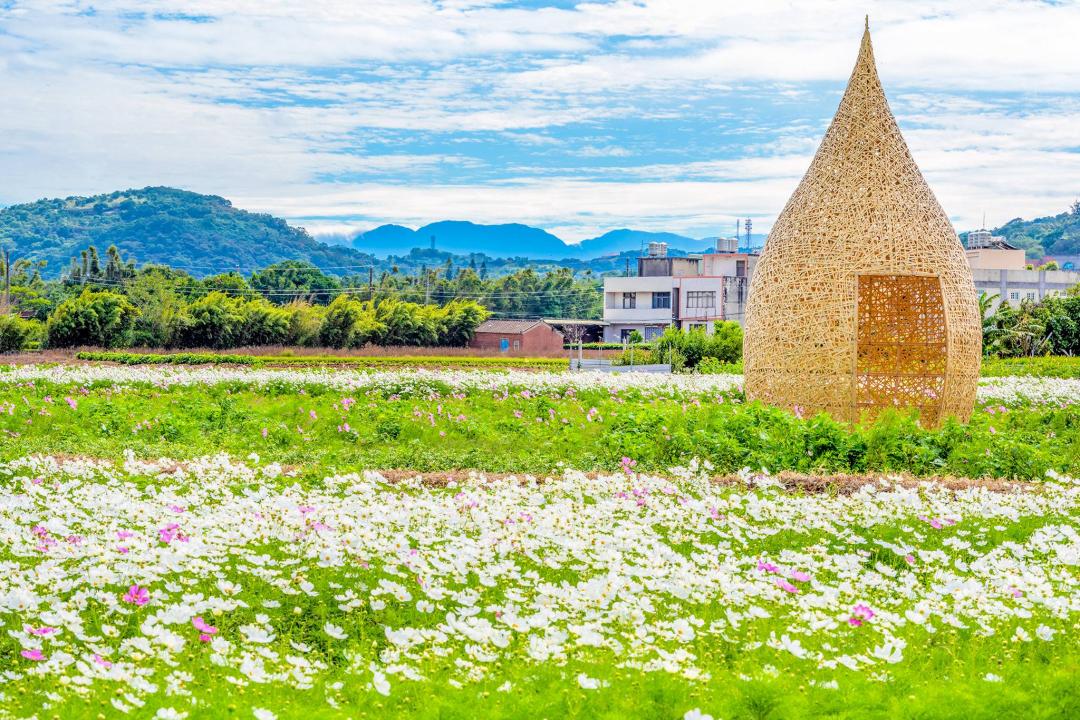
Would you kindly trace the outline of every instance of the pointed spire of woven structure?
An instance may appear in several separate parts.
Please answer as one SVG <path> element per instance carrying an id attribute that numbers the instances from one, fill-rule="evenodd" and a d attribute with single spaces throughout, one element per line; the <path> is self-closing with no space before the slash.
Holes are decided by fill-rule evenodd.
<path id="1" fill-rule="evenodd" d="M 972 410 L 981 354 L 981 325 L 971 273 L 962 247 L 946 215 L 919 171 L 892 115 L 879 80 L 867 21 L 855 67 L 835 116 L 807 172 L 772 228 L 750 284 L 744 348 L 747 396 L 810 413 L 823 410 L 852 421 L 887 407 L 920 408 L 924 422 L 935 424 L 944 414 L 967 418 Z"/>

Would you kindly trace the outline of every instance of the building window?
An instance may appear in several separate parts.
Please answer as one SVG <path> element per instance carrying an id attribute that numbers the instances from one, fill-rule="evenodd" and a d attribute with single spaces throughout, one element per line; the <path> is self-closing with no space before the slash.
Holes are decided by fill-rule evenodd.
<path id="1" fill-rule="evenodd" d="M 620 338 L 623 343 L 629 342 L 630 336 L 637 329 L 633 328 L 625 328 L 620 330 Z"/>
<path id="2" fill-rule="evenodd" d="M 1015 291 L 1011 292 L 1009 296 L 1010 300 L 1019 300 L 1019 292 Z"/>
<path id="3" fill-rule="evenodd" d="M 737 288 L 736 299 L 737 304 L 743 305 L 744 301 L 745 283 L 739 280 Z"/>
<path id="4" fill-rule="evenodd" d="M 652 295 L 652 309 L 671 309 L 671 292 L 654 292 Z"/>
<path id="5" fill-rule="evenodd" d="M 622 299 L 622 309 L 636 309 L 636 292 L 624 292 Z"/>
<path id="6" fill-rule="evenodd" d="M 686 295 L 686 308 L 716 308 L 716 295 L 715 291 L 689 291 Z"/>
<path id="7" fill-rule="evenodd" d="M 513 349 L 516 351 L 520 350 L 521 345 L 521 341 L 516 339 L 513 342 Z"/>
<path id="8" fill-rule="evenodd" d="M 1034 291 L 1028 291 L 1026 294 L 1026 298 L 1029 300 L 1035 300 L 1036 298 L 1036 292 Z"/>
<path id="9" fill-rule="evenodd" d="M 689 331 L 707 332 L 707 323 L 691 323 L 687 325 Z"/>
<path id="10" fill-rule="evenodd" d="M 736 260 L 736 277 L 746 277 L 746 260 Z"/>

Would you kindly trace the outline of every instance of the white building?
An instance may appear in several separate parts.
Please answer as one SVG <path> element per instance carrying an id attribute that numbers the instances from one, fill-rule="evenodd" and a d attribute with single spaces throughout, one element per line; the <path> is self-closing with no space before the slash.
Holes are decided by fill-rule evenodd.
<path id="1" fill-rule="evenodd" d="M 604 279 L 604 339 L 608 342 L 622 342 L 636 329 L 646 341 L 654 339 L 670 325 L 687 329 L 700 327 L 711 333 L 717 321 L 730 320 L 742 322 L 749 285 L 749 279 L 758 256 L 734 252 L 719 252 L 683 257 L 668 257 L 663 243 L 650 244 L 648 256 L 638 259 L 637 277 L 610 277 Z M 731 240 L 721 239 L 717 245 L 725 250 L 735 250 L 727 245 Z"/>
<path id="2" fill-rule="evenodd" d="M 992 305 L 994 311 L 1003 301 L 1013 306 L 1018 306 L 1024 301 L 1040 301 L 1047 297 L 1067 295 L 1068 290 L 1080 284 L 1080 272 L 1056 270 L 999 269 L 973 268 L 972 272 L 977 294 L 995 296 Z"/>

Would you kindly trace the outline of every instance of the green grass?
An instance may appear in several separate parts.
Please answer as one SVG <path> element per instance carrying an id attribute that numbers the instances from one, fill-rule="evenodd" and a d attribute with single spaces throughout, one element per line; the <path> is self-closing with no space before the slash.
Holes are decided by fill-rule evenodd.
<path id="1" fill-rule="evenodd" d="M 1029 376 L 1071 378 L 1080 378 L 1080 357 L 1054 356 L 1015 358 L 988 358 L 983 360 L 981 374 L 985 377 L 1018 376 Z"/>
<path id="2" fill-rule="evenodd" d="M 128 449 L 141 456 L 182 458 L 221 452 L 241 457 L 255 451 L 265 459 L 296 465 L 327 467 L 408 468 L 421 471 L 460 469 L 543 473 L 565 466 L 586 470 L 617 468 L 622 457 L 634 458 L 643 470 L 662 471 L 698 458 L 711 462 L 718 472 L 735 472 L 742 468 L 830 473 L 905 471 L 920 475 L 949 474 L 958 476 L 1039 479 L 1050 469 L 1080 475 L 1080 414 L 1075 405 L 1024 405 L 993 414 L 977 409 L 969 425 L 948 421 L 939 429 L 922 429 L 914 416 L 887 415 L 872 424 L 852 429 L 823 415 L 802 420 L 783 410 L 742 402 L 740 393 L 729 392 L 717 397 L 662 397 L 631 391 L 500 395 L 481 390 L 454 397 L 448 388 L 429 398 L 426 389 L 403 395 L 403 388 L 386 387 L 357 396 L 351 410 L 342 409 L 343 393 L 316 385 L 299 389 L 285 384 L 261 389 L 241 384 L 115 388 L 106 384 L 85 389 L 38 384 L 35 388 L 0 385 L 0 432 L 6 437 L 0 457 L 9 458 L 34 453 L 62 453 L 118 458 Z M 69 408 L 65 396 L 77 401 L 77 410 Z"/>

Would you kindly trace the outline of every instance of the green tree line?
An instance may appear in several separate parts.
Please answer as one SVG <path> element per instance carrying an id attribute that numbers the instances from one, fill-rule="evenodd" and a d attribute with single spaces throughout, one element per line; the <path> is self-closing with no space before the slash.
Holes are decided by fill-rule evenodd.
<path id="1" fill-rule="evenodd" d="M 490 311 L 475 299 L 480 294 L 467 292 L 468 274 L 458 284 L 435 271 L 428 279 L 444 289 L 414 301 L 415 293 L 394 292 L 394 281 L 358 285 L 354 279 L 328 276 L 311 264 L 297 261 L 282 262 L 246 277 L 234 272 L 199 279 L 166 266 L 154 265 L 139 269 L 110 246 L 103 260 L 93 246 L 74 259 L 61 281 L 44 281 L 39 263 L 12 262 L 10 300 L 0 314 L 0 352 L 12 352 L 38 344 L 47 347 L 98 346 L 102 347 L 221 348 L 276 344 L 346 348 L 366 345 L 465 346 Z"/>

